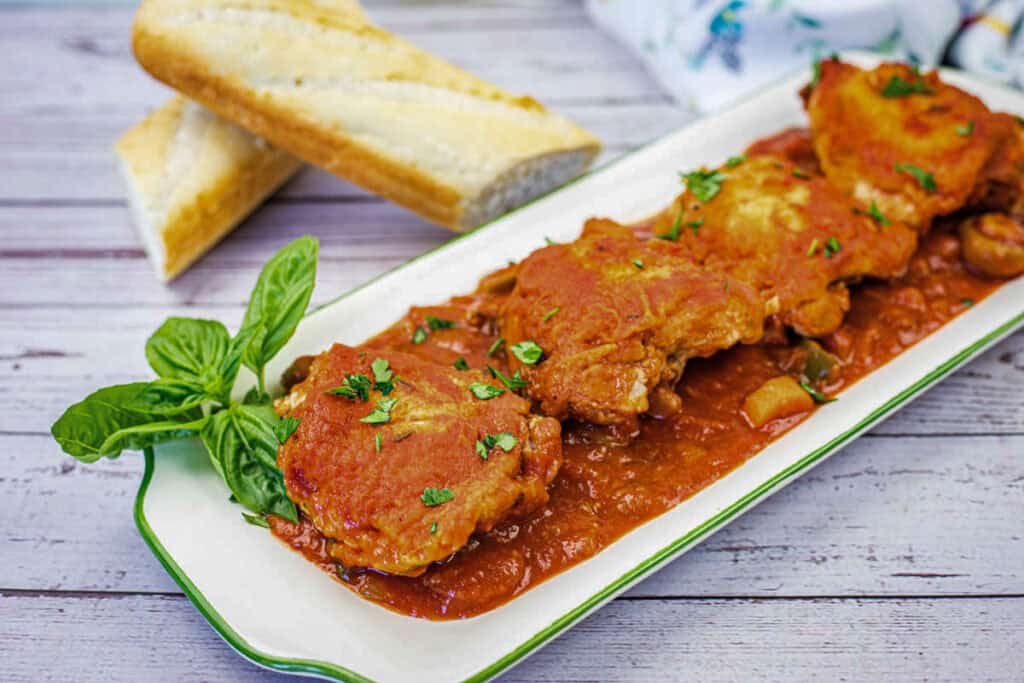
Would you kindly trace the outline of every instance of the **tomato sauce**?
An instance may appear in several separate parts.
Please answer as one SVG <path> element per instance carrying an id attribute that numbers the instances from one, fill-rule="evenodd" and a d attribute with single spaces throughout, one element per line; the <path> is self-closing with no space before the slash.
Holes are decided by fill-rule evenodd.
<path id="1" fill-rule="evenodd" d="M 435 619 L 467 618 L 492 609 L 595 554 L 637 526 L 666 511 L 736 468 L 808 416 L 809 412 L 771 421 L 759 428 L 752 427 L 742 412 L 743 399 L 767 380 L 790 372 L 804 351 L 795 338 L 787 342 L 736 347 L 707 359 L 690 360 L 678 388 L 685 409 L 668 419 L 642 419 L 640 437 L 628 441 L 606 428 L 570 423 L 563 424 L 564 464 L 551 487 L 550 504 L 527 519 L 504 522 L 491 532 L 475 537 L 466 548 L 416 578 L 392 576 L 366 570 L 343 570 L 327 554 L 327 541 L 305 520 L 296 525 L 273 517 L 272 532 L 358 594 L 406 615 Z M 921 243 L 905 276 L 890 282 L 865 283 L 853 288 L 852 306 L 843 325 L 820 344 L 841 361 L 822 388 L 832 396 L 886 362 L 992 292 L 1001 283 L 971 274 L 961 262 L 959 238 L 938 226 Z M 487 353 L 497 334 L 485 324 L 460 337 L 435 336 L 415 349 L 445 364 L 462 354 L 476 367 L 495 360 Z M 414 309 L 408 317 L 371 341 L 375 347 L 409 351 L 409 332 L 426 309 Z M 432 309 L 453 317 L 469 303 L 474 310 L 495 308 L 502 294 L 459 297 Z"/>

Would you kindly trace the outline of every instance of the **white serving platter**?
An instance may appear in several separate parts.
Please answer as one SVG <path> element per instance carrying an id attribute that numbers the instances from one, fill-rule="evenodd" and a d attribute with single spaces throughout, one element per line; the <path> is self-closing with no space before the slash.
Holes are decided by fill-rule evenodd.
<path id="1" fill-rule="evenodd" d="M 136 525 L 160 561 L 218 633 L 245 657 L 272 669 L 347 681 L 485 680 L 518 663 L 600 606 L 663 566 L 818 463 L 1024 323 L 1024 278 L 1018 278 L 857 384 L 740 467 L 680 505 L 632 531 L 594 557 L 553 578 L 489 613 L 463 621 L 435 622 L 402 616 L 354 595 L 262 529 L 245 524 L 197 442 L 170 443 L 146 453 L 146 472 L 135 504 Z M 722 162 L 755 139 L 805 120 L 797 92 L 810 75 L 806 72 L 786 79 L 737 105 L 678 130 L 513 213 L 407 263 L 346 294 L 310 314 L 267 373 L 274 378 L 298 355 L 317 352 L 336 341 L 355 344 L 399 318 L 410 305 L 434 303 L 473 289 L 479 277 L 543 245 L 545 236 L 561 241 L 574 239 L 588 216 L 608 216 L 625 222 L 643 219 L 668 203 L 679 189 L 678 170 Z M 955 71 L 943 76 L 985 100 L 994 109 L 1024 114 L 1024 95 Z M 843 57 L 870 67 L 877 58 L 848 54 Z"/>

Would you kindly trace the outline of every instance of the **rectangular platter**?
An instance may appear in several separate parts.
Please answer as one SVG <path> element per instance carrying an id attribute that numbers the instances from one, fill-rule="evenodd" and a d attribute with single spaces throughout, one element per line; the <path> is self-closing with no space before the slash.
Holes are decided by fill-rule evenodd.
<path id="1" fill-rule="evenodd" d="M 244 524 L 198 442 L 171 443 L 146 453 L 146 472 L 134 507 L 138 528 L 156 556 L 218 633 L 239 652 L 256 663 L 276 670 L 348 681 L 415 681 L 429 673 L 431 680 L 485 680 L 516 664 L 595 610 L 799 476 L 1024 323 L 1024 279 L 1019 277 L 841 394 L 841 401 L 825 406 L 735 470 L 676 507 L 633 530 L 600 553 L 486 614 L 463 621 L 434 622 L 400 615 L 354 595 L 262 529 Z M 480 277 L 544 245 L 544 237 L 570 242 L 589 216 L 607 216 L 623 222 L 638 221 L 665 206 L 679 190 L 678 170 L 719 163 L 753 140 L 805 120 L 797 92 L 810 75 L 807 71 L 786 79 L 740 103 L 672 133 L 507 216 L 425 254 L 344 295 L 308 315 L 266 375 L 275 378 L 298 355 L 318 352 L 337 340 L 354 345 L 402 316 L 410 305 L 438 303 L 455 294 L 471 291 Z M 979 96 L 993 109 L 1024 113 L 1024 95 L 956 72 L 945 72 L 945 79 Z M 872 66 L 878 59 L 865 55 L 843 55 L 861 66 Z"/>

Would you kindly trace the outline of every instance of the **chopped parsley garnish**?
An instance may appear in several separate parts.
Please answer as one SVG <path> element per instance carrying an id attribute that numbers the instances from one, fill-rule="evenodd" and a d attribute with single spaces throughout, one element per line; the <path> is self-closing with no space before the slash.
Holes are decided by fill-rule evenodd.
<path id="1" fill-rule="evenodd" d="M 456 325 L 455 321 L 439 318 L 435 316 L 429 315 L 426 318 L 427 323 L 431 331 L 435 331 L 454 328 Z"/>
<path id="2" fill-rule="evenodd" d="M 454 493 L 447 488 L 438 489 L 429 487 L 424 489 L 421 498 L 422 502 L 428 507 L 435 507 L 455 499 Z"/>
<path id="3" fill-rule="evenodd" d="M 810 257 L 814 256 L 817 250 L 818 246 L 818 239 L 814 238 L 811 243 L 809 248 L 807 252 L 807 256 Z"/>
<path id="4" fill-rule="evenodd" d="M 680 229 L 684 211 L 681 207 L 669 231 L 658 236 L 659 239 L 674 242 L 678 241 L 680 234 Z"/>
<path id="5" fill-rule="evenodd" d="M 911 164 L 897 163 L 894 170 L 901 173 L 906 173 L 914 177 L 917 181 L 919 185 L 929 193 L 935 192 L 937 188 L 933 175 L 929 172 L 927 172 L 920 168 Z"/>
<path id="6" fill-rule="evenodd" d="M 964 306 L 967 307 L 971 307 L 974 305 L 974 301 L 972 299 L 968 298 L 963 298 L 960 303 Z"/>
<path id="7" fill-rule="evenodd" d="M 393 381 L 394 373 L 389 367 L 389 363 L 386 359 L 378 358 L 371 363 L 371 368 L 374 375 L 374 388 L 386 396 L 394 389 Z"/>
<path id="8" fill-rule="evenodd" d="M 421 344 L 425 342 L 428 336 L 427 331 L 421 326 L 417 326 L 413 334 L 411 339 L 412 343 L 417 345 Z"/>
<path id="9" fill-rule="evenodd" d="M 516 370 L 511 377 L 505 375 L 494 367 L 489 365 L 488 370 L 492 376 L 500 381 L 511 391 L 517 391 L 529 385 L 527 381 L 522 379 L 520 370 Z"/>
<path id="10" fill-rule="evenodd" d="M 811 175 L 798 168 L 794 168 L 792 171 L 792 175 L 797 178 L 802 179 L 810 179 Z"/>
<path id="11" fill-rule="evenodd" d="M 842 248 L 841 243 L 834 237 L 829 237 L 826 241 L 823 251 L 825 257 L 831 259 L 836 254 L 840 252 Z"/>
<path id="12" fill-rule="evenodd" d="M 495 398 L 505 393 L 505 390 L 499 388 L 492 385 L 479 382 L 474 382 L 469 385 L 470 392 L 477 398 L 481 400 L 487 400 Z"/>
<path id="13" fill-rule="evenodd" d="M 350 399 L 365 401 L 369 400 L 369 392 L 372 387 L 372 383 L 369 377 L 364 374 L 347 374 L 343 383 L 339 386 L 328 390 L 324 393 L 343 396 Z"/>
<path id="14" fill-rule="evenodd" d="M 521 362 L 527 365 L 534 365 L 540 360 L 544 353 L 542 348 L 535 342 L 531 340 L 525 340 L 512 345 L 510 349 L 513 355 Z"/>
<path id="15" fill-rule="evenodd" d="M 552 318 L 560 312 L 560 307 L 555 307 L 543 316 L 542 321 L 546 322 Z"/>
<path id="16" fill-rule="evenodd" d="M 432 535 L 436 534 L 438 526 L 437 522 L 433 522 L 431 525 L 430 530 L 430 534 Z"/>
<path id="17" fill-rule="evenodd" d="M 644 267 L 644 265 L 641 259 L 634 259 L 632 262 L 635 267 L 642 270 Z"/>
<path id="18" fill-rule="evenodd" d="M 453 367 L 458 370 L 463 371 L 468 370 L 470 366 L 468 364 L 466 360 L 463 356 L 459 356 L 453 363 Z"/>
<path id="19" fill-rule="evenodd" d="M 702 202 L 708 202 L 719 193 L 723 181 L 727 179 L 726 175 L 714 170 L 699 170 L 682 174 L 680 174 L 690 192 Z"/>
<path id="20" fill-rule="evenodd" d="M 511 451 L 517 444 L 518 440 L 515 436 L 508 432 L 504 432 L 497 434 L 487 435 L 481 440 L 475 441 L 475 450 L 478 456 L 483 460 L 487 460 L 491 450 L 498 447 L 507 452 Z"/>
<path id="21" fill-rule="evenodd" d="M 695 236 L 698 232 L 699 228 L 704 224 L 704 218 L 702 217 L 692 221 L 687 222 L 685 225 L 693 231 Z"/>
<path id="22" fill-rule="evenodd" d="M 378 454 L 382 451 L 383 443 L 383 436 L 381 432 L 377 432 L 375 435 L 375 450 Z"/>
<path id="23" fill-rule="evenodd" d="M 241 514 L 244 520 L 250 524 L 259 527 L 269 529 L 270 526 L 264 515 L 250 514 L 243 512 Z"/>
<path id="24" fill-rule="evenodd" d="M 972 119 L 966 124 L 956 127 L 956 132 L 958 136 L 965 137 L 970 136 L 973 132 L 975 127 L 975 123 Z"/>
<path id="25" fill-rule="evenodd" d="M 505 343 L 504 338 L 500 337 L 494 341 L 494 342 L 489 348 L 486 355 L 491 358 Z"/>
<path id="26" fill-rule="evenodd" d="M 544 240 L 547 245 L 555 245 L 560 244 L 549 237 L 545 236 Z"/>
<path id="27" fill-rule="evenodd" d="M 382 399 L 378 401 L 377 406 L 373 411 L 365 417 L 360 419 L 360 422 L 371 424 L 384 424 L 390 422 L 390 412 L 397 402 L 397 399 Z"/>
<path id="28" fill-rule="evenodd" d="M 280 444 L 284 444 L 295 431 L 298 427 L 301 419 L 289 416 L 284 418 L 274 426 L 274 432 Z"/>
<path id="29" fill-rule="evenodd" d="M 887 226 L 891 224 L 891 222 L 878 208 L 874 200 L 872 200 L 867 214 L 880 225 Z"/>
<path id="30" fill-rule="evenodd" d="M 813 398 L 816 403 L 829 403 L 837 400 L 836 398 L 832 398 L 825 395 L 806 382 L 801 382 L 800 386 Z"/>
<path id="31" fill-rule="evenodd" d="M 729 168 L 733 168 L 743 163 L 746 159 L 746 155 L 739 155 L 730 157 L 725 163 L 725 166 Z"/>
<path id="32" fill-rule="evenodd" d="M 917 94 L 930 95 L 934 94 L 934 90 L 923 80 L 925 79 L 919 77 L 912 83 L 905 80 L 901 76 L 893 75 L 884 87 L 881 93 L 884 98 L 899 98 Z"/>

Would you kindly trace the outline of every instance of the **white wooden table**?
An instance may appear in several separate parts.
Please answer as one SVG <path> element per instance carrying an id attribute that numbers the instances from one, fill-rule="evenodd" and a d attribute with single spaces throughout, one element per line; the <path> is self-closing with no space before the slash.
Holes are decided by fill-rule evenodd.
<path id="1" fill-rule="evenodd" d="M 131 226 L 109 150 L 115 136 L 168 94 L 133 63 L 129 46 L 129 7 L 0 7 L 0 680 L 279 680 L 241 659 L 215 636 L 146 549 L 132 523 L 131 507 L 143 464 L 137 455 L 85 467 L 62 455 L 47 431 L 63 407 L 102 385 L 147 377 L 142 350 L 146 336 L 168 315 L 211 316 L 236 326 L 259 266 L 284 242 L 307 231 L 321 238 L 322 263 L 314 303 L 327 299 L 447 239 L 450 235 L 321 172 L 306 171 L 173 287 L 157 284 Z M 1024 335 L 1017 334 L 781 494 L 607 607 L 505 677 L 509 681 L 660 680 L 1024 680 Z M 593 130 L 607 143 L 607 160 L 687 120 L 628 54 L 590 27 L 577 2 L 392 2 L 369 5 L 382 24 L 512 90 L 529 92 Z"/>

